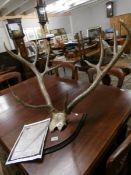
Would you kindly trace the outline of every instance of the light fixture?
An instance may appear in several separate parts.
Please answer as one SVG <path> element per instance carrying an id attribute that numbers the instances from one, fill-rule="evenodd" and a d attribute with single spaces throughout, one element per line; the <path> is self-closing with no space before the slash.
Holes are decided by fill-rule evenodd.
<path id="1" fill-rule="evenodd" d="M 37 4 L 36 8 L 38 17 L 39 19 L 39 23 L 42 25 L 43 29 L 45 25 L 48 21 L 48 19 L 46 9 L 46 5 L 44 0 L 44 2 L 41 0 L 37 0 Z"/>
<path id="2" fill-rule="evenodd" d="M 48 7 L 46 9 L 48 13 L 55 13 L 64 12 L 69 10 L 75 6 L 85 3 L 91 0 L 69 0 L 71 1 L 63 0 L 58 0 L 54 2 L 46 6 Z"/>

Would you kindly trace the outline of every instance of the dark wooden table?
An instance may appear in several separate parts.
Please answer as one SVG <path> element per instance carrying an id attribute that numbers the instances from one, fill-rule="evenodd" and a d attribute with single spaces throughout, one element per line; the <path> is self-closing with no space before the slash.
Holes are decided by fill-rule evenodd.
<path id="1" fill-rule="evenodd" d="M 87 112 L 88 116 L 87 120 L 84 126 L 75 140 L 67 146 L 57 152 L 45 155 L 41 161 L 36 160 L 31 162 L 25 163 L 20 164 L 21 168 L 24 170 L 25 174 L 32 175 L 85 175 L 91 175 L 96 165 L 100 160 L 112 143 L 117 134 L 128 118 L 131 112 L 131 93 L 117 89 L 117 88 L 101 85 L 93 92 L 76 106 L 73 111 L 79 113 Z M 10 151 L 18 136 L 24 124 L 27 124 L 41 120 L 47 117 L 48 113 L 41 110 L 35 110 L 23 107 L 23 106 L 16 102 L 9 92 L 8 94 L 0 97 L 0 140 L 3 145 Z M 46 83 L 53 102 L 57 108 L 61 109 L 63 108 L 66 91 L 70 96 L 72 98 L 78 94 L 87 87 L 86 83 L 83 84 L 72 80 L 64 82 L 59 79 L 52 76 L 52 78 L 46 78 Z M 32 78 L 32 79 L 26 81 L 15 86 L 14 91 L 23 99 L 33 104 L 40 104 L 44 101 L 41 95 L 37 85 L 36 80 Z"/>

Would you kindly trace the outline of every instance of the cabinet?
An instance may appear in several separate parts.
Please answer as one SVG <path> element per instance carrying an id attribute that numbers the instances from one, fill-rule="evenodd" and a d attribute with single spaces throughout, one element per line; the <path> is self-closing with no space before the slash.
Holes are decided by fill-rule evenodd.
<path id="1" fill-rule="evenodd" d="M 114 24 L 117 31 L 118 31 L 119 35 L 123 35 L 121 36 L 126 35 L 127 35 L 127 34 L 126 30 L 122 27 L 119 21 L 120 21 L 120 19 L 124 21 L 128 26 L 130 29 L 131 27 L 131 13 L 127 13 L 129 14 L 118 15 L 120 16 L 114 16 L 111 18 L 110 19 L 110 25 L 112 28 Z"/>

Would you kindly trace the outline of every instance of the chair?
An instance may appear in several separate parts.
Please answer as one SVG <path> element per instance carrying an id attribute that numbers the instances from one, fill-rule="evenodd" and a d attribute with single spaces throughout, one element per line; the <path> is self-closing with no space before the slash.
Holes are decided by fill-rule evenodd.
<path id="1" fill-rule="evenodd" d="M 125 77 L 131 73 L 131 70 L 129 60 L 126 58 L 120 58 L 117 62 L 109 71 L 102 80 L 103 84 L 107 85 L 111 85 L 111 80 L 110 75 L 111 75 L 115 76 L 118 80 L 117 85 L 115 85 L 119 88 L 121 88 L 123 84 Z M 95 73 L 96 75 L 96 70 L 93 68 L 89 68 L 87 72 L 88 74 L 89 82 L 92 83 L 94 78 Z M 103 67 L 104 69 L 104 66 Z"/>
<path id="2" fill-rule="evenodd" d="M 130 168 L 131 164 L 131 133 L 130 133 L 123 143 L 111 154 L 107 161 L 106 168 L 106 175 L 131 175 L 131 166 Z"/>
<path id="3" fill-rule="evenodd" d="M 1 163 L 0 161 L 0 174 L 3 175 L 4 175 Z"/>
<path id="4" fill-rule="evenodd" d="M 10 72 L 0 75 L 0 84 L 4 86 L 2 86 L 3 88 L 1 89 L 5 88 L 4 84 L 2 83 L 12 80 L 10 79 L 15 79 L 18 81 L 16 82 L 21 82 L 21 74 L 19 72 L 15 72 L 14 70 L 14 72 Z M 4 90 L 3 92 L 1 91 L 0 91 L 0 94 L 3 94 Z"/>
<path id="5" fill-rule="evenodd" d="M 59 66 L 55 71 L 56 76 L 60 77 L 59 68 L 64 68 L 64 74 L 65 72 L 65 68 L 67 68 L 71 70 L 72 72 L 71 78 L 75 80 L 78 80 L 78 72 L 76 67 L 72 64 L 68 62 L 64 62 L 60 61 L 62 62 L 57 62 L 57 66 L 58 64 Z M 55 62 L 55 64 L 56 64 L 56 63 Z"/>
<path id="6" fill-rule="evenodd" d="M 116 77 L 117 77 L 118 80 L 117 85 L 118 88 L 121 88 L 123 84 L 124 80 L 124 79 L 127 74 L 125 71 L 120 68 L 114 67 L 113 67 L 109 70 L 108 74 L 105 75 L 102 80 L 103 84 L 107 85 L 111 85 L 111 82 L 110 75 L 112 75 Z M 96 74 L 96 70 L 93 68 L 89 68 L 88 70 L 88 74 L 89 82 L 92 83 L 93 83 L 94 75 Z"/>
<path id="7" fill-rule="evenodd" d="M 98 61 L 97 57 L 98 58 L 100 53 L 100 49 L 98 43 L 94 43 L 96 44 L 93 44 L 89 46 L 83 51 L 80 52 L 82 57 L 82 53 L 84 57 L 84 60 L 81 56 L 81 58 L 80 61 L 75 64 L 75 65 L 79 71 L 85 72 L 88 73 L 88 69 L 91 68 L 83 61 L 87 59 L 89 61 L 95 64 L 97 64 Z"/>
<path id="8" fill-rule="evenodd" d="M 10 72 L 8 73 L 7 73 L 0 75 L 0 83 L 1 83 L 8 80 L 13 78 L 17 78 L 18 82 L 22 81 L 21 80 L 21 74 L 18 72 Z"/>

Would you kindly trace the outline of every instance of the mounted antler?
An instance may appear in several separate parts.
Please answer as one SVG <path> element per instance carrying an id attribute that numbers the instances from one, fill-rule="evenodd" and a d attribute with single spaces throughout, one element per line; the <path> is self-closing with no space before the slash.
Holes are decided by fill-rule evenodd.
<path id="1" fill-rule="evenodd" d="M 6 50 L 11 56 L 20 61 L 30 68 L 35 74 L 37 78 L 38 83 L 42 94 L 45 99 L 46 103 L 46 105 L 42 105 L 38 106 L 37 107 L 43 107 L 47 109 L 48 108 L 51 114 L 51 118 L 52 118 L 49 128 L 51 132 L 52 131 L 56 128 L 58 128 L 58 130 L 62 130 L 62 129 L 66 124 L 66 115 L 69 114 L 76 104 L 77 104 L 86 96 L 94 90 L 104 76 L 109 70 L 116 62 L 122 54 L 129 41 L 129 35 L 131 38 L 131 32 L 123 22 L 121 22 L 121 23 L 128 33 L 128 35 L 124 44 L 119 52 L 117 54 L 117 49 L 116 35 L 114 31 L 114 54 L 112 59 L 108 65 L 103 69 L 101 69 L 101 65 L 103 60 L 104 50 L 102 42 L 102 38 L 100 36 L 101 49 L 101 53 L 99 61 L 97 65 L 94 65 L 87 61 L 85 61 L 89 66 L 95 68 L 97 72 L 97 74 L 96 78 L 89 88 L 87 89 L 74 99 L 68 104 L 65 103 L 66 105 L 64 110 L 63 111 L 59 111 L 56 109 L 54 107 L 52 103 L 48 93 L 44 84 L 44 76 L 50 71 L 55 69 L 59 67 L 59 65 L 56 67 L 49 67 L 49 59 L 50 51 L 48 47 L 48 52 L 47 57 L 46 64 L 44 72 L 40 73 L 37 69 L 36 67 L 36 63 L 38 58 L 37 47 L 36 48 L 36 56 L 33 63 L 31 63 L 26 60 L 20 56 L 15 54 L 7 49 L 7 48 L 5 45 Z M 17 99 L 18 100 L 26 106 L 31 107 L 36 107 L 36 106 L 31 105 L 26 103 L 20 99 L 13 93 L 14 95 Z"/>
<path id="2" fill-rule="evenodd" d="M 117 50 L 117 43 L 116 36 L 116 32 L 114 29 L 114 44 L 113 53 L 113 57 L 110 62 L 110 63 L 106 65 L 104 69 L 101 69 L 101 65 L 103 60 L 104 50 L 104 48 L 102 42 L 102 37 L 100 36 L 101 53 L 99 61 L 97 65 L 92 64 L 86 60 L 85 62 L 91 67 L 96 69 L 97 74 L 95 79 L 94 81 L 89 88 L 84 91 L 83 93 L 78 96 L 72 101 L 67 105 L 66 113 L 70 113 L 70 112 L 74 107 L 77 104 L 86 96 L 93 91 L 105 75 L 117 61 L 119 59 L 131 38 L 131 30 L 129 30 L 125 23 L 122 21 L 120 21 L 121 25 L 125 28 L 127 32 L 127 36 L 125 41 L 123 45 L 119 51 L 118 53 Z"/>

